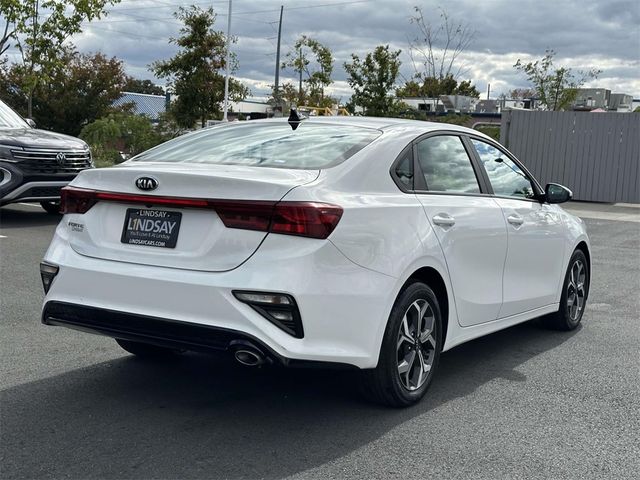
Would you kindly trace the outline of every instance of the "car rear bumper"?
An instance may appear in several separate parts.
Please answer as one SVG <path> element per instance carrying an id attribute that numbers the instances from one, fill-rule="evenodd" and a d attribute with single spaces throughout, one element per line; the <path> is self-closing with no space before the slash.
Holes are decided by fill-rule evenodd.
<path id="1" fill-rule="evenodd" d="M 120 339 L 151 344 L 174 349 L 208 352 L 213 351 L 230 351 L 250 345 L 263 352 L 268 362 L 288 367 L 309 367 L 329 365 L 329 362 L 317 362 L 291 359 L 283 357 L 256 338 L 243 332 L 207 325 L 127 313 L 54 301 L 49 301 L 43 308 L 42 323 L 54 326 L 62 326 L 81 331 Z M 353 366 L 332 362 L 330 365 L 338 368 Z"/>
<path id="2" fill-rule="evenodd" d="M 43 323 L 61 325 L 119 338 L 180 346 L 189 349 L 228 349 L 234 335 L 240 340 L 249 340 L 265 348 L 276 361 L 287 365 L 301 361 L 345 364 L 363 368 L 375 367 L 386 322 L 395 297 L 396 279 L 358 266 L 343 256 L 331 242 L 270 234 L 256 253 L 237 269 L 224 272 L 204 272 L 134 264 L 93 258 L 81 255 L 71 249 L 66 236 L 71 234 L 62 219 L 44 261 L 60 266 L 45 300 Z M 304 330 L 304 338 L 295 338 L 234 297 L 232 292 L 237 290 L 285 293 L 293 296 L 298 306 Z M 175 338 L 171 332 L 177 328 L 181 333 Z M 106 312 L 114 312 L 113 320 Z"/>

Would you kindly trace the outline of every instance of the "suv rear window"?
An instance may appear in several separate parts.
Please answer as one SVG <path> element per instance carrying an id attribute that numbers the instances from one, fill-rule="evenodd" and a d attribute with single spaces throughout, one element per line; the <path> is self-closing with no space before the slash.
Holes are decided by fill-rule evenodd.
<path id="1" fill-rule="evenodd" d="M 299 169 L 318 169 L 331 167 L 344 161 L 370 143 L 382 133 L 378 130 L 349 125 L 323 124 L 303 121 L 294 132 L 289 124 L 284 122 L 246 122 L 223 125 L 185 135 L 160 145 L 136 156 L 131 161 L 215 164 L 256 166 Z"/>

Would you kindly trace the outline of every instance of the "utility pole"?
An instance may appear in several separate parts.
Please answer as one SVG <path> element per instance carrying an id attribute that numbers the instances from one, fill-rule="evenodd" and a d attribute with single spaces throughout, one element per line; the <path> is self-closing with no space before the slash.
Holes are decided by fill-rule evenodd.
<path id="1" fill-rule="evenodd" d="M 38 26 L 39 0 L 34 1 L 33 22 L 33 39 L 32 37 L 33 44 L 35 47 L 38 30 Z M 33 84 L 29 87 L 28 98 L 28 118 L 33 118 L 33 95 L 35 88 Z M 31 58 L 30 75 L 33 76 L 34 67 L 34 63 L 33 50 L 32 51 Z M 33 79 L 30 80 L 33 82 Z"/>
<path id="2" fill-rule="evenodd" d="M 302 80 L 303 60 L 302 45 L 300 45 L 299 50 L 299 94 L 298 101 L 299 105 L 298 106 L 302 103 L 303 98 L 302 87 Z"/>
<path id="3" fill-rule="evenodd" d="M 491 99 L 490 98 L 490 83 L 488 83 L 487 88 L 487 100 Z"/>
<path id="4" fill-rule="evenodd" d="M 223 117 L 223 121 L 228 121 L 228 116 L 229 98 L 229 88 L 230 66 L 230 51 L 231 29 L 232 1 L 233 0 L 229 0 L 228 11 L 227 35 L 226 40 L 226 72 L 225 79 L 224 102 Z"/>
<path id="5" fill-rule="evenodd" d="M 277 44 L 276 61 L 275 72 L 275 76 L 274 95 L 276 112 L 278 108 L 282 108 L 279 92 L 279 83 L 280 61 L 281 35 L 282 25 L 283 11 L 283 7 L 281 4 L 280 13 L 278 31 Z"/>

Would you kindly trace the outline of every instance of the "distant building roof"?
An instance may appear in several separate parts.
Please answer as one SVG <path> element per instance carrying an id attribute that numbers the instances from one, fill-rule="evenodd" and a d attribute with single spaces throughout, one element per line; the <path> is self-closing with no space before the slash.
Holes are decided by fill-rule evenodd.
<path id="1" fill-rule="evenodd" d="M 480 100 L 476 103 L 475 108 L 475 113 L 490 113 L 499 111 L 499 106 L 498 100 L 494 99 L 483 99 L 485 100 Z"/>
<path id="2" fill-rule="evenodd" d="M 113 106 L 120 106 L 126 104 L 132 103 L 134 106 L 133 112 L 137 114 L 145 115 L 154 120 L 158 120 L 159 114 L 166 111 L 166 96 L 127 92 L 123 92 L 122 96 L 113 102 Z"/>

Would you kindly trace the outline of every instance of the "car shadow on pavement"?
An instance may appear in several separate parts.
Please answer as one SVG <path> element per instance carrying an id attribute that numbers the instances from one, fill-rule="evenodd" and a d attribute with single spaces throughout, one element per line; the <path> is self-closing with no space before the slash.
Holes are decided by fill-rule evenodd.
<path id="1" fill-rule="evenodd" d="M 47 213 L 38 205 L 32 206 L 24 206 L 24 208 L 20 208 L 10 205 L 0 208 L 0 227 L 5 228 L 26 227 L 30 227 L 48 225 L 55 225 L 60 222 L 62 215 L 55 215 Z"/>
<path id="2" fill-rule="evenodd" d="M 517 370 L 519 365 L 567 341 L 573 334 L 545 330 L 529 322 L 463 345 L 442 355 L 440 371 L 422 403 L 407 409 L 391 409 L 366 403 L 355 393 L 353 372 L 322 370 L 249 369 L 235 364 L 230 359 L 189 354 L 172 361 L 147 362 L 129 356 L 0 391 L 0 462 L 3 478 L 279 478 L 327 463 L 376 440 L 393 428 L 457 398 L 466 396 L 493 379 L 522 382 L 528 379 Z"/>

